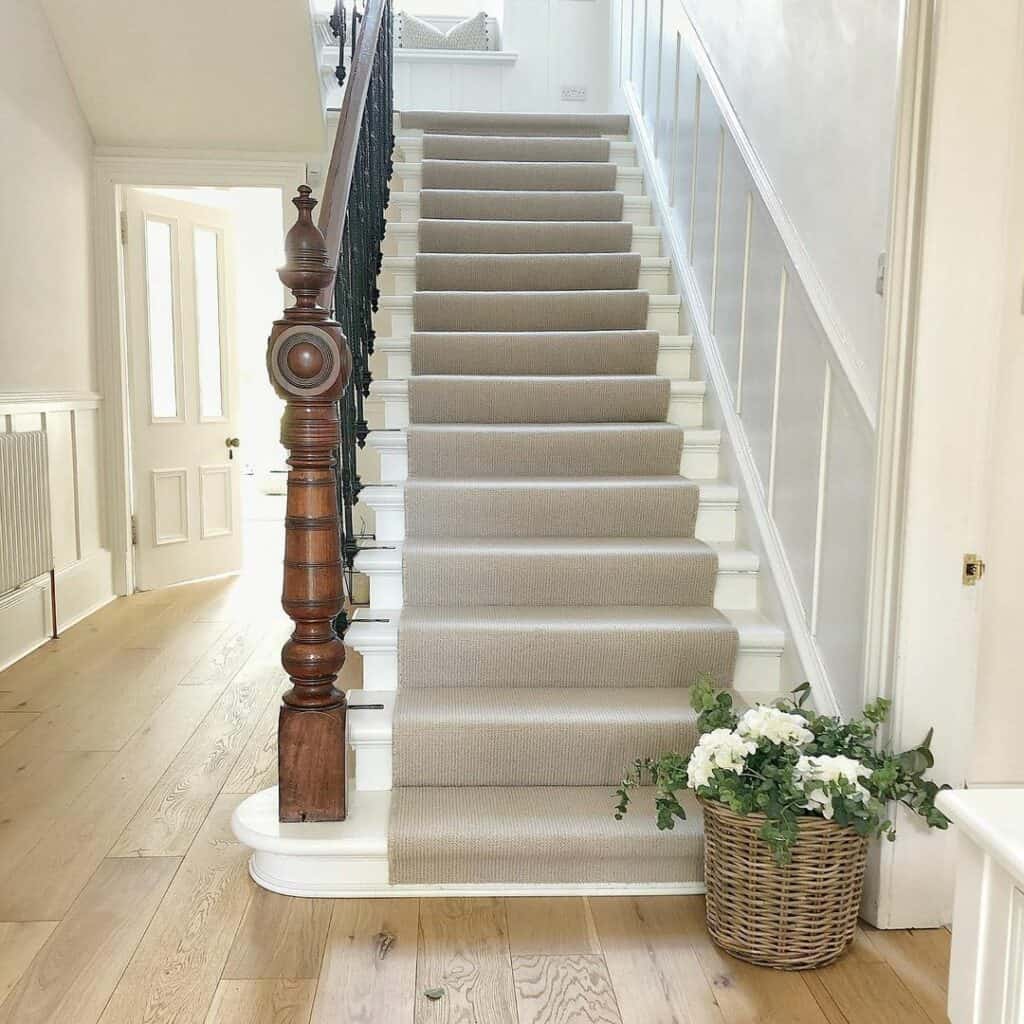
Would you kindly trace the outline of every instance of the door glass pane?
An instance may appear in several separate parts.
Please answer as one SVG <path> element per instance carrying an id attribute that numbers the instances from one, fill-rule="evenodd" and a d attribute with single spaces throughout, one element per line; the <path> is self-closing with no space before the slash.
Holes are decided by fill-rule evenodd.
<path id="1" fill-rule="evenodd" d="M 214 418 L 223 416 L 221 313 L 219 287 L 219 234 L 210 228 L 196 227 L 194 234 L 194 250 L 198 351 L 201 418 Z"/>
<path id="2" fill-rule="evenodd" d="M 171 225 L 166 222 L 147 218 L 145 224 L 147 307 L 150 361 L 151 411 L 153 418 L 174 418 L 178 415 L 174 321 L 173 307 L 172 242 Z"/>

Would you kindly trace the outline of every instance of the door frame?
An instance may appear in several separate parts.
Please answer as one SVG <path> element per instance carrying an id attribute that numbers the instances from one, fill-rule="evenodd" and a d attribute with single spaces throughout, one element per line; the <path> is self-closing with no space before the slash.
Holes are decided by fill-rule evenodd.
<path id="1" fill-rule="evenodd" d="M 251 187 L 278 188 L 281 193 L 283 231 L 289 228 L 295 215 L 290 201 L 298 185 L 320 176 L 305 158 L 268 159 L 263 155 L 238 155 L 188 158 L 165 153 L 98 151 L 94 161 L 93 252 L 95 271 L 95 323 L 97 343 L 97 374 L 102 396 L 102 433 L 106 455 L 104 463 L 106 534 L 111 551 L 114 594 L 127 595 L 135 590 L 134 550 L 131 541 L 131 510 L 132 506 L 125 254 L 121 239 L 121 216 L 128 187 Z M 239 339 L 239 343 L 255 343 L 255 339 Z M 282 309 L 285 293 L 282 285 Z"/>
<path id="2" fill-rule="evenodd" d="M 979 662 L 979 610 L 986 584 L 964 588 L 959 577 L 965 552 L 985 552 L 992 422 L 988 399 L 995 379 L 1006 288 L 1020 287 L 1006 261 L 1006 212 L 1014 181 L 1011 125 L 1024 107 L 1024 79 L 1019 66 L 1024 47 L 1024 19 L 1015 0 L 985 0 L 985 6 L 953 0 L 907 0 L 903 42 L 904 57 L 890 237 L 886 335 L 877 447 L 873 553 L 866 646 L 865 698 L 884 696 L 894 701 L 890 738 L 900 748 L 918 744 L 929 726 L 935 727 L 936 777 L 959 788 L 969 780 Z M 870 858 L 862 915 L 879 928 L 932 927 L 951 921 L 955 832 L 928 832 L 900 807 L 896 816 L 898 842 L 875 844 Z"/>

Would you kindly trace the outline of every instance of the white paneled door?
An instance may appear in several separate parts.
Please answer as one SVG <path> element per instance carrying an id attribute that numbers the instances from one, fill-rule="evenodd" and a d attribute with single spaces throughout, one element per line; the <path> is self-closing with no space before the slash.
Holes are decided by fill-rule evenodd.
<path id="1" fill-rule="evenodd" d="M 133 491 L 136 587 L 145 590 L 240 570 L 242 553 L 238 445 L 235 428 L 238 406 L 238 391 L 232 361 L 232 235 L 229 211 L 173 199 L 140 189 L 126 191 L 126 254 Z"/>

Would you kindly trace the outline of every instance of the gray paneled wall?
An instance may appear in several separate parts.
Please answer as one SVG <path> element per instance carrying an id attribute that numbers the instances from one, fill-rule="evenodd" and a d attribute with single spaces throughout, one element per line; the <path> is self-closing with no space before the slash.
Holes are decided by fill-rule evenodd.
<path id="1" fill-rule="evenodd" d="M 718 399 L 736 413 L 740 436 L 732 438 L 735 449 L 749 452 L 753 500 L 763 502 L 784 554 L 780 591 L 789 616 L 815 643 L 835 698 L 845 713 L 859 709 L 862 700 L 865 611 L 873 491 L 874 433 L 806 289 L 821 286 L 802 282 L 764 197 L 758 192 L 743 153 L 747 148 L 730 133 L 730 122 L 701 72 L 706 56 L 694 52 L 699 45 L 680 0 L 619 0 L 613 15 L 612 78 L 630 93 L 640 113 L 668 207 L 664 226 L 689 265 L 684 277 L 695 330 L 710 349 L 705 359 L 721 365 L 725 391 Z M 779 109 L 780 124 L 788 113 Z"/>

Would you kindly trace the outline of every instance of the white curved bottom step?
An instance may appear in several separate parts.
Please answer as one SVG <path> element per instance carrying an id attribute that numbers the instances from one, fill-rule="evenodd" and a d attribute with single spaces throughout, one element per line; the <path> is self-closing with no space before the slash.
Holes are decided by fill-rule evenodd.
<path id="1" fill-rule="evenodd" d="M 672 883 L 598 884 L 476 885 L 392 885 L 389 879 L 388 852 L 388 827 L 391 792 L 350 792 L 348 820 L 341 822 L 283 824 L 278 821 L 278 792 L 275 786 L 250 796 L 237 807 L 232 818 L 232 829 L 237 839 L 253 851 L 249 863 L 250 876 L 262 887 L 285 895 L 316 898 L 488 896 L 606 896 L 704 893 L 704 885 L 696 882 Z"/>

